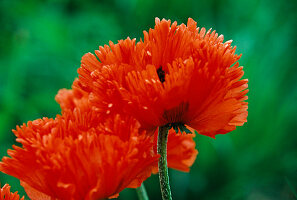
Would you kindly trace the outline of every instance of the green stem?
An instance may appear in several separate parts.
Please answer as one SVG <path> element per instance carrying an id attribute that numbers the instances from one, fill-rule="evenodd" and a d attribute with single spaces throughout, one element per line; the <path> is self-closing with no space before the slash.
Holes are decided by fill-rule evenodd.
<path id="1" fill-rule="evenodd" d="M 160 156 L 158 168 L 159 168 L 159 175 L 160 183 L 162 198 L 164 200 L 172 200 L 171 192 L 169 182 L 168 170 L 167 163 L 167 147 L 168 129 L 169 129 L 168 126 L 164 125 L 166 126 L 160 126 L 159 129 L 158 138 L 157 151 Z"/>
<path id="2" fill-rule="evenodd" d="M 139 200 L 149 200 L 145 187 L 143 182 L 142 185 L 140 187 L 136 188 L 136 190 Z"/>

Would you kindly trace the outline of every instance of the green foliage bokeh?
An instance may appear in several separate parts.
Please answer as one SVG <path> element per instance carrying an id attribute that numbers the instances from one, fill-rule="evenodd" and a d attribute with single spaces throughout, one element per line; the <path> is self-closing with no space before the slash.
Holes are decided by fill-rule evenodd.
<path id="1" fill-rule="evenodd" d="M 46 116 L 53 117 L 61 111 L 54 98 L 60 88 L 70 88 L 72 82 L 77 75 L 76 71 L 80 64 L 80 59 L 84 53 L 92 52 L 110 41 L 116 42 L 127 37 L 140 39 L 142 31 L 154 27 L 154 17 L 170 19 L 179 23 L 186 23 L 188 17 L 194 18 L 200 27 L 213 28 L 227 40 L 232 39 L 237 47 L 237 53 L 243 53 L 239 63 L 244 66 L 245 78 L 249 78 L 249 112 L 248 123 L 229 134 L 217 136 L 216 140 L 199 135 L 195 138 L 199 152 L 197 159 L 190 172 L 186 173 L 170 170 L 170 180 L 174 199 L 199 199 L 203 200 L 226 199 L 268 199 L 296 199 L 297 181 L 297 134 L 297 64 L 296 60 L 297 42 L 297 2 L 292 0 L 282 1 L 256 0 L 228 1 L 216 0 L 174 0 L 170 1 L 146 0 L 94 0 L 90 1 L 76 0 L 0 0 L 0 153 L 1 157 L 7 155 L 6 151 L 16 141 L 10 129 L 25 122 Z M 150 199 L 160 199 L 158 177 L 154 175 L 145 182 Z M 1 185 L 9 183 L 14 191 L 25 194 L 17 179 L 1 173 L 0 178 Z M 135 191 L 127 188 L 120 195 L 120 199 L 137 199 Z"/>

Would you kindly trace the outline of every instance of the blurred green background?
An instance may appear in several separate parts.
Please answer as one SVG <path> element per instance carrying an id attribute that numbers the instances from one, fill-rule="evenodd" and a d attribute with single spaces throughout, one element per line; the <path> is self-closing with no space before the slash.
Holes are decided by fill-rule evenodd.
<path id="1" fill-rule="evenodd" d="M 233 39 L 233 45 L 237 45 L 237 53 L 242 53 L 240 64 L 244 66 L 245 78 L 249 78 L 249 112 L 248 123 L 229 134 L 217 136 L 216 140 L 199 135 L 196 138 L 199 155 L 189 174 L 170 170 L 171 187 L 174 199 L 199 199 L 203 200 L 226 199 L 270 200 L 283 199 L 296 199 L 297 179 L 297 66 L 296 58 L 297 44 L 297 1 L 244 0 L 240 1 L 222 0 L 175 0 L 169 1 L 147 0 L 107 0 L 103 1 L 63 0 L 0 0 L 0 152 L 0 157 L 4 156 L 15 140 L 11 131 L 16 125 L 45 116 L 54 117 L 61 110 L 53 98 L 60 88 L 70 88 L 72 82 L 77 75 L 76 71 L 80 64 L 80 59 L 85 52 L 93 52 L 100 45 L 107 44 L 109 40 L 114 42 L 127 37 L 140 39 L 142 31 L 154 26 L 154 17 L 175 20 L 179 23 L 186 23 L 188 17 L 192 17 L 200 27 L 212 28 L 225 35 L 225 40 Z M 145 182 L 150 199 L 160 199 L 158 178 L 155 174 Z M 10 183 L 13 191 L 18 190 L 23 196 L 24 192 L 17 179 L 0 173 L 1 184 Z M 127 188 L 120 195 L 120 199 L 137 199 L 135 191 Z"/>

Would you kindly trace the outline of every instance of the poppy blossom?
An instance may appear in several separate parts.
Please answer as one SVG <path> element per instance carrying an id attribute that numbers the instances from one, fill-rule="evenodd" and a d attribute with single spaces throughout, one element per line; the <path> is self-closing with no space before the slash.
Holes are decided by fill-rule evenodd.
<path id="1" fill-rule="evenodd" d="M 0 193 L 0 200 L 24 200 L 24 197 L 20 198 L 19 194 L 17 192 L 13 193 L 10 190 L 11 187 L 7 184 L 6 184 L 1 188 Z"/>
<path id="2" fill-rule="evenodd" d="M 136 43 L 135 39 L 120 40 L 117 44 L 110 42 L 109 46 L 100 47 L 95 51 L 95 55 L 88 53 L 83 57 L 81 66 L 78 70 L 79 76 L 78 86 L 83 90 L 90 93 L 90 102 L 104 115 L 108 115 L 113 112 L 117 113 L 124 112 L 135 117 L 141 123 L 141 127 L 147 130 L 151 135 L 157 127 L 167 125 L 182 130 L 187 125 L 196 130 L 201 134 L 213 137 L 218 134 L 224 134 L 234 130 L 237 126 L 241 126 L 246 122 L 248 105 L 245 101 L 247 97 L 247 79 L 241 79 L 244 73 L 238 62 L 241 56 L 235 53 L 236 47 L 231 47 L 231 41 L 224 42 L 224 35 L 219 35 L 214 31 L 198 28 L 195 21 L 189 18 L 187 25 L 174 23 L 169 20 L 160 21 L 157 17 L 155 27 L 148 32 L 144 31 L 144 39 Z"/>
<path id="3" fill-rule="evenodd" d="M 20 179 L 21 183 L 24 187 L 28 195 L 32 200 L 47 199 L 100 199 L 114 197 L 125 188 L 135 188 L 140 186 L 143 181 L 151 175 L 153 166 L 157 165 L 158 155 L 154 154 L 152 147 L 152 139 L 144 133 L 139 132 L 139 124 L 136 120 L 129 118 L 122 119 L 119 115 L 108 119 L 100 125 L 96 127 L 89 128 L 89 124 L 84 123 L 88 120 L 92 120 L 90 115 L 83 114 L 77 115 L 67 116 L 67 114 L 51 119 L 45 118 L 29 122 L 25 124 L 13 131 L 17 138 L 17 142 L 21 143 L 22 147 L 13 146 L 13 150 L 8 150 L 9 157 L 4 157 L 0 165 L 0 171 Z"/>

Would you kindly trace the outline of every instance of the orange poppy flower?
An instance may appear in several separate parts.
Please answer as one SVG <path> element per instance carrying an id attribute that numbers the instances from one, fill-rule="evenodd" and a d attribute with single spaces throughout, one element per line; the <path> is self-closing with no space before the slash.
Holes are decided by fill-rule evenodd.
<path id="1" fill-rule="evenodd" d="M 138 131 L 140 124 L 135 120 L 131 118 L 121 118 L 118 114 L 114 118 L 110 118 L 100 125 L 96 127 L 89 128 L 89 124 L 84 122 L 92 121 L 92 115 L 83 113 L 76 115 L 74 110 L 74 114 L 70 116 L 66 113 L 54 119 L 45 118 L 29 122 L 13 131 L 17 138 L 17 142 L 21 143 L 23 147 L 13 146 L 14 150 L 8 150 L 8 154 L 11 158 L 5 156 L 0 164 L 0 171 L 18 178 L 25 189 L 28 195 L 32 200 L 47 199 L 101 199 L 115 196 L 126 187 L 131 188 L 139 187 L 143 181 L 151 175 L 153 166 L 157 165 L 158 156 L 153 151 L 153 147 L 152 139 L 146 134 Z"/>
<path id="2" fill-rule="evenodd" d="M 24 197 L 20 198 L 20 197 L 17 193 L 17 192 L 14 193 L 10 192 L 10 188 L 12 188 L 7 184 L 6 184 L 1 188 L 0 193 L 0 200 L 24 200 Z"/>
<path id="3" fill-rule="evenodd" d="M 178 25 L 175 21 L 172 25 L 169 19 L 160 21 L 157 17 L 155 28 L 144 33 L 144 40 L 137 43 L 130 39 L 122 40 L 115 44 L 110 41 L 110 46 L 99 47 L 99 50 L 95 51 L 96 56 L 88 52 L 82 59 L 82 64 L 78 71 L 79 75 L 79 87 L 90 94 L 90 101 L 104 116 L 114 112 L 118 113 L 124 112 L 135 117 L 141 123 L 142 127 L 152 133 L 157 127 L 167 125 L 177 128 L 183 128 L 186 124 L 200 133 L 212 137 L 218 134 L 225 134 L 244 124 L 247 117 L 247 102 L 243 102 L 247 99 L 247 79 L 240 80 L 243 75 L 243 67 L 240 67 L 238 61 L 240 56 L 235 54 L 235 47 L 231 47 L 231 41 L 223 42 L 223 36 L 218 34 L 214 31 L 197 28 L 195 20 L 189 19 L 187 25 Z"/>
<path id="4" fill-rule="evenodd" d="M 56 96 L 56 100 L 60 105 L 64 114 L 68 112 L 71 113 L 77 113 L 78 111 L 88 113 L 88 119 L 83 122 L 78 123 L 76 126 L 80 124 L 86 124 L 82 127 L 78 128 L 86 130 L 92 127 L 98 126 L 98 120 L 101 120 L 100 115 L 95 107 L 91 108 L 90 102 L 88 100 L 88 94 L 81 90 L 77 86 L 79 80 L 75 80 L 71 90 L 61 89 Z M 188 172 L 190 167 L 192 166 L 197 156 L 198 152 L 195 148 L 195 143 L 193 139 L 195 135 L 193 134 L 186 135 L 179 133 L 177 135 L 173 129 L 169 131 L 168 142 L 168 156 L 167 156 L 169 168 L 171 168 L 182 171 Z M 154 153 L 157 154 L 157 139 L 158 131 L 156 130 L 154 134 L 154 143 L 152 148 L 154 148 Z M 157 170 L 157 165 L 156 165 L 153 171 L 156 172 Z M 111 124 L 106 126 L 112 126 Z M 72 116 L 72 114 L 69 115 Z"/>

